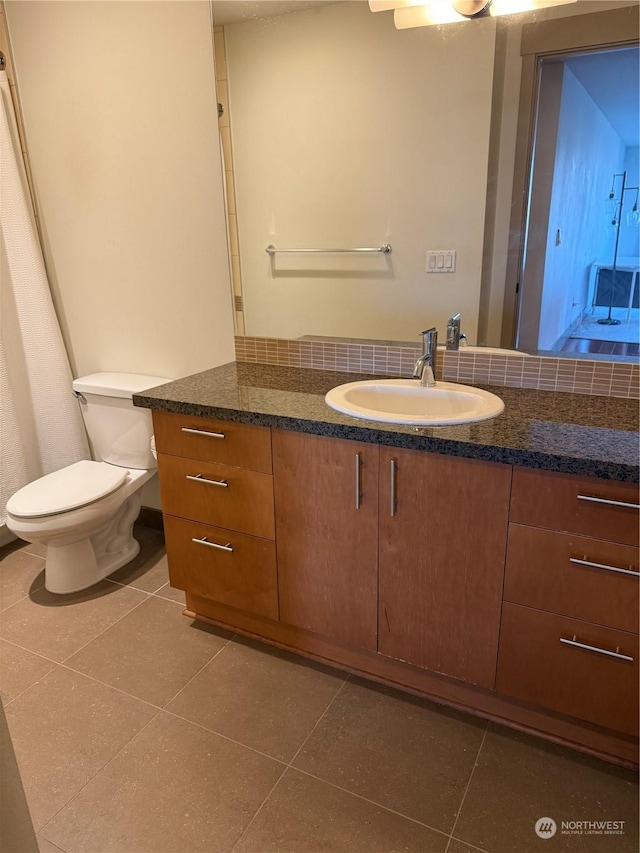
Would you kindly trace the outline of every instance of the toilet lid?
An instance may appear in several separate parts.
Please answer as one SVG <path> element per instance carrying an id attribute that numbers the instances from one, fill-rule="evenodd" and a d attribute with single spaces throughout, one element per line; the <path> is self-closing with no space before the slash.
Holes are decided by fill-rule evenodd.
<path id="1" fill-rule="evenodd" d="M 10 498 L 6 505 L 7 512 L 16 517 L 25 518 L 32 518 L 56 514 L 79 508 L 102 498 L 119 488 L 125 481 L 128 473 L 127 469 L 99 462 L 83 460 L 47 475 L 23 487 Z"/>

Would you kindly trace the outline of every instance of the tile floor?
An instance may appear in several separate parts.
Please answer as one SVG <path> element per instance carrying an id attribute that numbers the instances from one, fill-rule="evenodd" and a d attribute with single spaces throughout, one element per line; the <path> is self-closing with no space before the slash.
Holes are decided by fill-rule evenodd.
<path id="1" fill-rule="evenodd" d="M 170 588 L 161 533 L 139 526 L 141 552 L 134 562 L 88 592 L 60 597 L 44 591 L 42 549 L 21 543 L 0 550 L 0 651 L 2 698 L 41 851 L 52 853 L 184 853 L 230 851 L 241 853 L 386 853 L 391 850 L 430 853 L 585 851 L 620 853 L 638 850 L 638 789 L 632 773 L 464 715 L 193 622 L 182 615 L 182 592 Z M 562 835 L 540 840 L 533 829 L 540 816 L 560 821 L 624 820 L 624 835 Z"/>

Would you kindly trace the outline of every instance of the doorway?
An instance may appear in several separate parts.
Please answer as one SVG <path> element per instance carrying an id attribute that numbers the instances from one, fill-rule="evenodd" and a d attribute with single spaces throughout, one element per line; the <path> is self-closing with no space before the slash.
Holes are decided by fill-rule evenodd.
<path id="1" fill-rule="evenodd" d="M 636 202 L 639 153 L 638 145 L 640 60 L 636 7 L 577 16 L 562 30 L 541 22 L 523 26 L 521 52 L 523 59 L 517 145 L 502 340 L 525 350 L 618 357 L 637 357 L 639 328 L 638 209 Z"/>
<path id="2" fill-rule="evenodd" d="M 640 50 L 636 46 L 543 57 L 539 64 L 538 97 L 533 138 L 527 231 L 522 280 L 523 295 L 517 333 L 518 346 L 523 349 L 594 354 L 637 355 L 640 330 L 638 304 L 639 243 L 638 192 Z"/>

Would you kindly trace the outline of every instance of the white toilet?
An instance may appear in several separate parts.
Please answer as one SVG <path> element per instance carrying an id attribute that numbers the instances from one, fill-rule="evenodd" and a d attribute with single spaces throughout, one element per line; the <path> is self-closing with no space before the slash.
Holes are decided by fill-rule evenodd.
<path id="1" fill-rule="evenodd" d="M 132 395 L 172 380 L 152 376 L 118 373 L 99 373 L 74 380 L 73 389 L 79 400 L 84 421 L 97 461 L 81 461 L 36 480 L 17 491 L 7 502 L 7 525 L 12 532 L 28 542 L 46 544 L 45 587 L 52 593 L 71 593 L 90 587 L 133 559 L 139 551 L 139 544 L 133 537 L 133 525 L 140 511 L 142 486 L 155 474 L 156 462 L 151 452 L 152 422 L 150 411 L 133 407 Z"/>

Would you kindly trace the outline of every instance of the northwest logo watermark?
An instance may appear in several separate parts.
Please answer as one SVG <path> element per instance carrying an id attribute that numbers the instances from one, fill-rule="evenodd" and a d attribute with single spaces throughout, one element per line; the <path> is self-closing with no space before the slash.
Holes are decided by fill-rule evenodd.
<path id="1" fill-rule="evenodd" d="M 562 820 L 559 827 L 553 818 L 545 816 L 537 820 L 534 827 L 536 833 L 540 838 L 547 839 L 552 838 L 559 830 L 561 835 L 624 835 L 625 821 L 601 820 Z"/>

